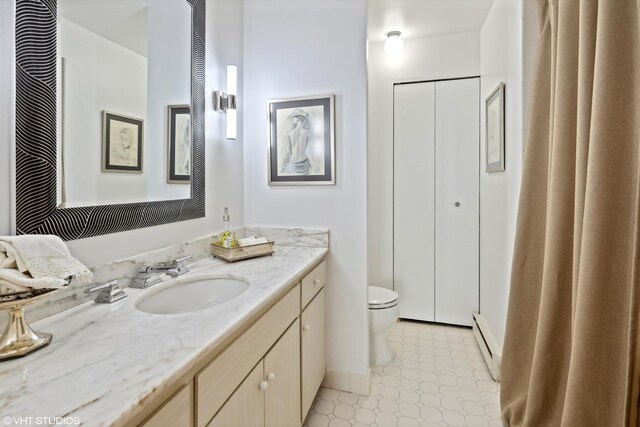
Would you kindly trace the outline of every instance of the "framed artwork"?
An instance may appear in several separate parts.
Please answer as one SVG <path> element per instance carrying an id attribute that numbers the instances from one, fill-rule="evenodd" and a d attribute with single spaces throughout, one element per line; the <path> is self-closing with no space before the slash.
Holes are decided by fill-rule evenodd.
<path id="1" fill-rule="evenodd" d="M 168 136 L 167 143 L 168 150 L 167 161 L 167 182 L 177 184 L 189 184 L 191 179 L 191 117 L 189 105 L 169 105 L 167 109 Z"/>
<path id="2" fill-rule="evenodd" d="M 504 90 L 505 85 L 502 81 L 486 100 L 485 112 L 486 126 L 486 172 L 505 171 L 505 113 Z"/>
<path id="3" fill-rule="evenodd" d="M 144 120 L 105 111 L 103 111 L 102 116 L 103 138 L 102 136 L 103 153 L 102 172 L 117 172 L 142 173 L 143 155 L 143 134 Z"/>
<path id="4" fill-rule="evenodd" d="M 269 145 L 268 152 L 268 185 L 335 185 L 335 149 L 334 126 L 334 94 L 274 100 L 268 102 Z"/>

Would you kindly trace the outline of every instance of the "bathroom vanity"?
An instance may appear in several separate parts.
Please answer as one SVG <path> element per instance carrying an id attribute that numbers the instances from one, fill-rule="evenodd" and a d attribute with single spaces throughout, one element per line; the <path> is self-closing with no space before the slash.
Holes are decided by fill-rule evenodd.
<path id="1" fill-rule="evenodd" d="M 177 314 L 149 314 L 136 309 L 136 302 L 155 287 L 144 290 L 126 288 L 128 298 L 112 304 L 86 303 L 34 323 L 34 328 L 55 334 L 52 344 L 36 354 L 0 364 L 0 404 L 3 416 L 22 417 L 77 417 L 84 425 L 151 426 L 300 426 L 306 416 L 325 374 L 325 315 L 326 247 L 277 246 L 274 256 L 230 264 L 210 257 L 189 265 L 192 274 L 214 273 L 221 276 L 240 277 L 249 283 L 247 291 L 222 304 L 192 312 Z"/>
<path id="2" fill-rule="evenodd" d="M 306 416 L 325 374 L 325 292 L 326 268 L 323 260 L 288 291 L 254 322 L 247 322 L 240 327 L 240 335 L 227 346 L 215 349 L 202 359 L 213 359 L 193 376 L 189 373 L 176 382 L 177 391 L 164 401 L 150 403 L 140 412 L 140 416 L 153 412 L 149 418 L 142 422 L 142 426 L 183 426 L 194 425 L 201 427 L 255 426 L 280 427 L 300 425 Z M 137 425 L 136 420 L 132 420 L 129 425 Z"/>

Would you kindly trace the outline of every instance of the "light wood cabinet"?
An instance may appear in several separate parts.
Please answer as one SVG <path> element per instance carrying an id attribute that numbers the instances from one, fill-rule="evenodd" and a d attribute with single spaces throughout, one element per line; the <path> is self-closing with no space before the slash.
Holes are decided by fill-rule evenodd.
<path id="1" fill-rule="evenodd" d="M 299 365 L 300 351 L 299 320 L 296 320 L 252 371 L 236 390 L 207 427 L 300 427 L 299 411 L 300 405 L 300 369 Z"/>
<path id="2" fill-rule="evenodd" d="M 210 355 L 195 366 L 177 382 L 169 385 L 164 393 L 170 398 L 158 405 L 149 404 L 139 416 L 140 420 L 149 417 L 142 423 L 133 420 L 127 424 L 148 427 L 178 426 L 193 427 L 300 427 L 309 410 L 325 374 L 325 296 L 326 266 L 323 260 L 268 308 L 259 313 L 221 346 L 210 351 Z M 187 384 L 182 388 L 177 384 Z M 160 409 L 151 409 L 151 405 Z"/>
<path id="3" fill-rule="evenodd" d="M 193 425 L 193 411 L 192 384 L 190 383 L 181 388 L 177 393 L 165 402 L 155 414 L 142 424 L 143 427 L 168 427 L 181 426 L 188 427 Z"/>
<path id="4" fill-rule="evenodd" d="M 301 308 L 303 309 L 324 286 L 326 282 L 326 262 L 323 261 L 301 280 Z"/>
<path id="5" fill-rule="evenodd" d="M 264 425 L 264 417 L 265 409 L 264 392 L 260 388 L 260 384 L 263 380 L 263 374 L 264 370 L 262 359 L 258 364 L 243 381 L 219 412 L 207 427 L 231 427 L 260 426 Z"/>
<path id="6" fill-rule="evenodd" d="M 297 319 L 264 358 L 265 376 L 269 386 L 265 394 L 265 427 L 300 427 L 299 415 L 300 411 L 300 323 Z"/>
<path id="7" fill-rule="evenodd" d="M 302 312 L 301 319 L 301 376 L 302 380 L 301 395 L 301 421 L 303 421 L 311 406 L 324 377 L 326 368 L 325 357 L 325 291 L 323 288 Z"/>
<path id="8" fill-rule="evenodd" d="M 296 286 L 272 308 L 244 333 L 209 364 L 196 375 L 196 395 L 197 427 L 204 427 L 218 411 L 237 386 L 257 362 L 262 359 L 268 350 L 299 315 L 299 303 L 300 293 L 299 286 Z"/>

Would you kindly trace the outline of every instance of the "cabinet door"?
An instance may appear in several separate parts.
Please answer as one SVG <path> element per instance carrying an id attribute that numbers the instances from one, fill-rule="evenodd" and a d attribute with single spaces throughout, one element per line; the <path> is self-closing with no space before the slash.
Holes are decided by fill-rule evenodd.
<path id="1" fill-rule="evenodd" d="M 393 241 L 393 270 L 394 290 L 398 292 L 400 317 L 426 321 L 434 321 L 434 256 L 435 164 L 435 83 L 425 83 L 403 84 L 394 86 L 394 148 Z"/>
<path id="2" fill-rule="evenodd" d="M 260 427 L 264 425 L 264 398 L 265 392 L 261 390 L 260 385 L 263 380 L 263 375 L 264 367 L 262 359 L 258 364 L 244 380 L 208 425 L 208 427 L 246 427 L 251 426 Z"/>
<path id="3" fill-rule="evenodd" d="M 300 427 L 300 342 L 299 319 L 293 323 L 267 354 L 264 359 L 264 376 L 268 384 L 268 388 L 265 393 L 265 427 Z"/>
<path id="4" fill-rule="evenodd" d="M 472 312 L 478 311 L 479 291 L 479 96 L 479 78 L 436 82 L 436 162 L 435 271 L 435 322 L 472 326 Z"/>
<path id="5" fill-rule="evenodd" d="M 311 406 L 325 375 L 326 368 L 325 361 L 325 289 L 322 289 L 305 309 L 301 316 L 301 339 L 302 393 L 301 420 L 304 420 Z"/>
<path id="6" fill-rule="evenodd" d="M 230 345 L 202 370 L 196 376 L 196 413 L 197 427 L 205 427 L 226 401 L 252 368 L 258 363 L 278 339 L 299 315 L 300 309 L 300 286 L 295 286 L 287 295 L 266 313 L 234 342 Z"/>
<path id="7" fill-rule="evenodd" d="M 193 403 L 192 394 L 193 386 L 190 382 L 168 400 L 154 415 L 142 424 L 143 427 L 164 427 L 181 426 L 188 427 L 192 425 L 193 417 Z"/>

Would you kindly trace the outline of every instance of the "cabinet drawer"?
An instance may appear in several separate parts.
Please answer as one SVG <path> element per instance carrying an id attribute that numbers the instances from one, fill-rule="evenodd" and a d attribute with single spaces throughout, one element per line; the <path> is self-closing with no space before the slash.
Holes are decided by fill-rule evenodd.
<path id="1" fill-rule="evenodd" d="M 312 270 L 308 275 L 302 279 L 301 301 L 302 310 L 324 286 L 326 282 L 326 262 L 322 261 L 319 265 Z"/>
<path id="2" fill-rule="evenodd" d="M 182 426 L 187 427 L 192 425 L 192 412 L 193 408 L 192 393 L 192 383 L 186 385 L 173 396 L 165 402 L 161 408 L 151 417 L 140 426 L 145 427 L 165 427 Z"/>
<path id="3" fill-rule="evenodd" d="M 195 377 L 196 387 L 197 427 L 204 427 L 218 411 L 227 399 L 246 376 L 295 319 L 299 315 L 300 286 L 297 286 L 267 312 L 252 326 L 230 345 Z"/>

